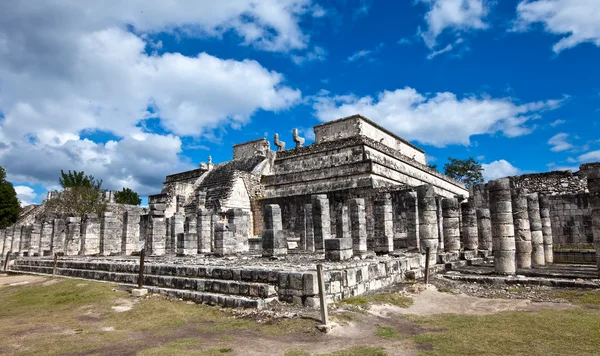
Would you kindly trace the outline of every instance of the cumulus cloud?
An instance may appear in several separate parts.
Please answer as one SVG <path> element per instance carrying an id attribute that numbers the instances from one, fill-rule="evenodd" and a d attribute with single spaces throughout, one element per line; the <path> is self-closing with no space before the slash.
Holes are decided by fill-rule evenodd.
<path id="1" fill-rule="evenodd" d="M 567 133 L 558 133 L 551 138 L 549 139 L 548 144 L 552 146 L 550 150 L 554 152 L 559 152 L 568 150 L 573 148 L 574 146 L 566 140 L 570 137 Z"/>
<path id="2" fill-rule="evenodd" d="M 520 2 L 517 7 L 517 16 L 513 30 L 520 31 L 525 31 L 529 29 L 532 24 L 541 23 L 546 31 L 552 34 L 563 36 L 558 42 L 553 45 L 553 52 L 558 53 L 564 50 L 574 47 L 582 43 L 588 42 L 600 47 L 600 2 L 593 0 L 538 0 L 530 1 L 526 0 Z"/>
<path id="3" fill-rule="evenodd" d="M 483 176 L 486 181 L 520 174 L 521 170 L 515 167 L 507 161 L 503 159 L 492 162 L 488 164 L 482 164 L 483 172 Z"/>
<path id="4" fill-rule="evenodd" d="M 14 186 L 14 189 L 17 194 L 17 196 L 21 203 L 22 208 L 23 207 L 34 204 L 32 202 L 37 196 L 37 195 L 32 188 L 28 186 L 18 185 L 19 186 Z"/>
<path id="5" fill-rule="evenodd" d="M 432 50 L 437 44 L 437 37 L 445 30 L 452 30 L 460 33 L 472 30 L 480 30 L 488 28 L 488 24 L 483 21 L 489 12 L 489 3 L 485 0 L 419 0 L 429 6 L 429 9 L 425 16 L 425 20 L 427 24 L 427 29 L 420 33 L 426 45 Z"/>
<path id="6" fill-rule="evenodd" d="M 560 106 L 562 100 L 552 100 L 519 104 L 508 98 L 499 98 L 468 96 L 460 98 L 449 92 L 442 92 L 430 95 L 421 94 L 411 87 L 390 91 L 383 91 L 374 98 L 370 96 L 360 97 L 353 95 L 331 95 L 326 91 L 313 98 L 316 118 L 324 122 L 359 113 L 371 119 L 402 137 L 439 147 L 454 144 L 470 145 L 470 136 L 481 134 L 493 134 L 501 131 L 507 138 L 528 134 L 534 129 L 527 122 L 546 110 L 551 110 Z"/>
<path id="7" fill-rule="evenodd" d="M 244 44 L 271 51 L 285 51 L 306 48 L 309 39 L 299 30 L 300 17 L 316 11 L 310 0 L 261 1 L 235 0 L 217 5 L 205 2 L 113 1 L 99 3 L 63 0 L 59 1 L 38 1 L 34 7 L 18 1 L 0 11 L 0 76 L 1 80 L 0 111 L 4 116 L 0 122 L 0 162 L 12 177 L 20 177 L 19 181 L 53 184 L 60 169 L 82 169 L 104 180 L 108 188 L 120 189 L 124 185 L 145 194 L 159 190 L 164 175 L 193 167 L 181 157 L 181 136 L 199 137 L 222 125 L 238 127 L 248 122 L 254 113 L 260 110 L 276 111 L 288 108 L 300 99 L 301 93 L 285 84 L 284 76 L 252 60 L 221 59 L 206 53 L 190 57 L 178 53 L 148 54 L 147 49 L 155 50 L 161 46 L 150 39 L 155 32 L 170 31 L 185 35 L 218 37 L 229 32 L 235 33 Z M 80 138 L 87 132 L 109 132 L 117 138 L 104 144 Z M 145 132 L 143 122 L 156 118 L 162 128 L 161 134 Z"/>
<path id="8" fill-rule="evenodd" d="M 581 155 L 578 158 L 579 161 L 583 163 L 593 162 L 597 162 L 600 161 L 600 150 L 594 150 L 596 151 L 591 151 Z"/>

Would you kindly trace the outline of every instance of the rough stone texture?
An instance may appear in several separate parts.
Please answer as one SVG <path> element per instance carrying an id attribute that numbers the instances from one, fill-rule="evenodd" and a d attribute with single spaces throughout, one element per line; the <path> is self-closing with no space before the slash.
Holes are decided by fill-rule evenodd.
<path id="1" fill-rule="evenodd" d="M 29 239 L 28 252 L 28 256 L 40 256 L 40 245 L 42 225 L 42 221 L 35 221 L 31 227 Z"/>
<path id="2" fill-rule="evenodd" d="M 348 207 L 344 203 L 340 203 L 336 205 L 336 233 L 335 238 L 351 238 L 350 231 L 350 227 Z"/>
<path id="3" fill-rule="evenodd" d="M 5 229 L 4 230 L 4 239 L 3 250 L 2 259 L 3 257 L 2 263 L 4 263 L 5 256 L 8 254 L 12 254 L 12 246 L 14 235 L 14 226 L 10 226 Z"/>
<path id="4" fill-rule="evenodd" d="M 393 229 L 392 206 L 391 195 L 388 193 L 382 193 L 375 199 L 373 210 L 375 229 L 375 243 L 374 250 L 378 253 L 391 253 L 394 249 L 394 233 Z"/>
<path id="5" fill-rule="evenodd" d="M 169 218 L 169 238 L 168 243 L 166 248 L 168 253 L 177 252 L 178 254 L 179 244 L 178 235 L 185 232 L 184 231 L 185 216 L 181 213 L 177 211 L 174 215 Z"/>
<path id="6" fill-rule="evenodd" d="M 235 226 L 229 223 L 225 222 L 217 222 L 214 226 L 214 244 L 215 242 L 214 251 L 215 255 L 220 256 L 232 255 L 237 253 L 237 241 L 234 235 Z"/>
<path id="7" fill-rule="evenodd" d="M 365 200 L 361 198 L 356 198 L 349 201 L 350 221 L 351 234 L 353 245 L 353 253 L 358 256 L 367 252 L 367 236 L 366 223 Z"/>
<path id="8" fill-rule="evenodd" d="M 548 195 L 573 194 L 586 191 L 587 186 L 585 173 L 582 171 L 575 173 L 568 171 L 554 171 L 542 173 L 528 174 L 510 177 L 511 180 L 516 188 L 524 188 L 531 192 L 535 192 L 539 194 Z"/>
<path id="9" fill-rule="evenodd" d="M 408 191 L 403 196 L 403 201 L 405 205 L 406 209 L 406 221 L 407 241 L 407 245 L 410 250 L 420 251 L 419 219 L 418 206 L 417 192 L 413 191 Z"/>
<path id="10" fill-rule="evenodd" d="M 9 242 L 9 246 L 6 245 L 9 240 L 7 234 L 7 229 L 3 229 L 1 230 L 0 231 L 0 256 L 1 260 L 0 263 L 0 267 L 3 267 L 6 254 L 8 254 L 10 249 L 10 242 Z"/>
<path id="11" fill-rule="evenodd" d="M 596 260 L 598 271 L 600 277 L 600 164 L 590 166 L 588 174 L 588 185 L 590 190 L 592 210 L 592 230 L 594 239 L 594 243 L 596 254 Z"/>
<path id="12" fill-rule="evenodd" d="M 100 220 L 96 214 L 86 214 L 83 224 L 82 238 L 81 243 L 80 254 L 85 255 L 94 255 L 100 253 Z"/>
<path id="13" fill-rule="evenodd" d="M 472 250 L 476 251 L 478 248 L 478 240 L 477 219 L 475 205 L 473 200 L 469 199 L 461 204 L 462 225 L 463 237 L 463 245 L 465 250 Z"/>
<path id="14" fill-rule="evenodd" d="M 443 227 L 444 245 L 445 251 L 456 253 L 460 251 L 460 245 L 459 206 L 458 200 L 455 198 L 446 198 L 442 200 Z"/>
<path id="15" fill-rule="evenodd" d="M 20 251 L 22 232 L 22 226 L 18 224 L 14 224 L 16 225 L 13 225 L 13 238 L 11 250 L 11 254 L 19 256 L 20 255 Z"/>
<path id="16" fill-rule="evenodd" d="M 201 208 L 197 212 L 197 225 L 198 245 L 197 247 L 198 253 L 208 253 L 212 252 L 213 237 L 212 222 L 212 214 L 210 210 Z"/>
<path id="17" fill-rule="evenodd" d="M 176 250 L 178 256 L 183 256 L 196 255 L 198 251 L 198 236 L 195 230 L 190 231 L 188 227 L 185 228 L 186 231 L 177 233 L 176 237 L 177 239 L 177 252 Z M 186 220 L 186 226 L 188 221 Z"/>
<path id="18" fill-rule="evenodd" d="M 263 230 L 262 245 L 263 250 L 262 255 L 265 257 L 269 257 L 285 255 L 287 254 L 287 242 L 283 233 L 281 211 L 279 205 L 273 204 L 267 204 L 264 209 L 264 218 L 263 218 L 265 229 Z"/>
<path id="19" fill-rule="evenodd" d="M 532 266 L 536 267 L 545 266 L 545 251 L 544 253 L 542 226 L 539 203 L 539 197 L 537 193 L 527 194 L 528 214 L 530 225 L 532 252 Z"/>
<path id="20" fill-rule="evenodd" d="M 135 210 L 126 210 L 123 214 L 123 228 L 121 248 L 121 252 L 126 255 L 131 255 L 132 253 L 140 250 L 140 215 L 139 211 Z"/>
<path id="21" fill-rule="evenodd" d="M 105 212 L 100 220 L 100 254 L 107 256 L 108 255 L 116 255 L 121 253 L 123 225 L 121 220 L 111 212 Z"/>
<path id="22" fill-rule="evenodd" d="M 249 251 L 248 238 L 250 237 L 248 234 L 251 225 L 249 212 L 239 208 L 238 208 L 228 210 L 227 215 L 227 219 L 230 225 L 233 226 L 232 231 L 234 235 L 236 242 L 235 252 L 240 253 Z"/>
<path id="23" fill-rule="evenodd" d="M 312 201 L 312 209 L 313 223 L 315 246 L 315 250 L 320 251 L 324 250 L 324 240 L 331 238 L 331 223 L 329 201 L 326 195 L 313 195 L 311 199 Z"/>
<path id="24" fill-rule="evenodd" d="M 490 216 L 492 228 L 492 239 L 494 258 L 494 265 L 496 273 L 503 274 L 514 274 L 516 271 L 514 225 L 513 221 L 511 197 L 510 182 L 509 178 L 503 178 L 488 182 L 488 186 L 490 203 Z"/>
<path id="25" fill-rule="evenodd" d="M 315 252 L 315 242 L 313 221 L 312 208 L 312 204 L 304 204 L 304 232 L 301 236 L 300 244 L 300 248 L 308 252 Z"/>
<path id="26" fill-rule="evenodd" d="M 419 233 L 421 252 L 425 253 L 428 247 L 430 250 L 430 263 L 435 264 L 437 260 L 438 242 L 439 238 L 438 234 L 436 198 L 434 189 L 431 185 L 417 186 L 418 207 L 419 227 Z"/>
<path id="27" fill-rule="evenodd" d="M 540 214 L 542 226 L 543 240 L 545 259 L 546 264 L 553 263 L 553 242 L 551 221 L 550 214 L 550 205 L 549 200 L 547 196 L 539 196 Z"/>
<path id="28" fill-rule="evenodd" d="M 527 194 L 527 190 L 522 188 L 516 188 L 512 190 L 511 196 L 511 200 L 513 212 L 513 216 L 515 236 L 516 258 L 517 268 L 531 268 L 532 264 L 532 244 L 531 240 L 532 240 L 528 210 Z"/>
<path id="29" fill-rule="evenodd" d="M 145 247 L 147 255 L 151 255 L 160 256 L 165 254 L 166 226 L 166 219 L 163 217 L 154 217 L 150 216 L 146 233 L 147 233 Z"/>
<path id="30" fill-rule="evenodd" d="M 476 209 L 489 209 L 489 193 L 487 184 L 476 184 L 470 187 L 470 197 L 472 197 Z"/>
<path id="31" fill-rule="evenodd" d="M 81 247 L 81 219 L 78 217 L 69 217 L 67 221 L 66 232 L 66 241 L 65 254 L 69 256 L 78 255 Z"/>
<path id="32" fill-rule="evenodd" d="M 351 238 L 334 238 L 325 240 L 325 259 L 332 261 L 341 261 L 346 260 L 352 258 L 353 254 L 353 250 L 352 249 L 353 243 Z"/>
<path id="33" fill-rule="evenodd" d="M 492 237 L 490 212 L 489 209 L 480 208 L 476 210 L 477 215 L 478 231 L 478 247 L 479 251 L 487 251 L 492 252 Z"/>
<path id="34" fill-rule="evenodd" d="M 53 220 L 43 221 L 42 226 L 40 240 L 40 246 L 39 250 L 41 256 L 48 256 L 52 254 L 52 246 L 53 224 Z"/>
<path id="35" fill-rule="evenodd" d="M 443 223 L 442 202 L 443 198 L 439 197 L 436 197 L 436 211 L 437 215 L 438 237 L 438 254 L 444 252 L 444 242 Z"/>
<path id="36" fill-rule="evenodd" d="M 53 219 L 52 246 L 52 252 L 60 254 L 65 254 L 66 230 L 66 224 L 65 220 L 61 219 Z"/>

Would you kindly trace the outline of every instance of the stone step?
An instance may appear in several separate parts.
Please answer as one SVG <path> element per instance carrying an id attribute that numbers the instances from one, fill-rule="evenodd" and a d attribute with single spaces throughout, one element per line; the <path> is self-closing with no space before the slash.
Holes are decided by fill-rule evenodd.
<path id="1" fill-rule="evenodd" d="M 448 270 L 453 270 L 459 268 L 466 267 L 468 263 L 468 261 L 464 260 L 460 260 L 458 261 L 450 262 L 445 264 L 445 269 Z"/>
<path id="2" fill-rule="evenodd" d="M 144 286 L 154 286 L 164 288 L 170 288 L 184 290 L 192 290 L 201 292 L 216 293 L 222 293 L 260 298 L 268 298 L 278 295 L 274 286 L 262 283 L 244 282 L 220 280 L 186 277 L 179 277 L 152 275 L 144 275 Z M 122 283 L 137 284 L 138 274 L 112 272 L 93 270 L 57 268 L 57 275 Z M 29 272 L 52 275 L 53 267 L 15 265 L 10 269 L 14 271 Z"/>
<path id="3" fill-rule="evenodd" d="M 558 287 L 583 288 L 590 288 L 595 289 L 600 288 L 600 283 L 596 282 L 553 278 L 546 278 L 514 276 L 489 276 L 475 275 L 453 274 L 443 274 L 444 278 L 457 281 L 463 281 L 467 282 L 488 284 L 525 285 L 532 285 Z"/>

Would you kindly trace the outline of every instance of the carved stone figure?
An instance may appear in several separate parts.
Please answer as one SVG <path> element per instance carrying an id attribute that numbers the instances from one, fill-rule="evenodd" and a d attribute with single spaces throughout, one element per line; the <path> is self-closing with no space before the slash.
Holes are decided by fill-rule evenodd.
<path id="1" fill-rule="evenodd" d="M 293 139 L 296 144 L 296 148 L 301 147 L 303 147 L 304 144 L 306 140 L 298 135 L 298 130 L 299 129 L 295 128 L 293 130 Z"/>
<path id="2" fill-rule="evenodd" d="M 274 136 L 274 143 L 277 147 L 277 152 L 280 152 L 285 151 L 285 142 L 279 140 L 279 137 L 277 133 L 275 133 Z"/>

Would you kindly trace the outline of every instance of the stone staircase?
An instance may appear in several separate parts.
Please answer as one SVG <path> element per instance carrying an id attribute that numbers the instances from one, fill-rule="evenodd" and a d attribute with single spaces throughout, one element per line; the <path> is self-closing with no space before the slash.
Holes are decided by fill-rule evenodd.
<path id="1" fill-rule="evenodd" d="M 278 273 L 267 274 L 263 276 L 248 270 L 202 266 L 183 266 L 163 264 L 146 264 L 144 270 L 144 285 L 150 292 L 164 294 L 211 305 L 239 308 L 261 308 L 271 301 L 277 299 Z M 118 263 L 92 262 L 72 260 L 58 260 L 56 276 L 62 276 L 113 282 L 129 285 L 137 285 L 139 265 L 134 263 Z M 53 270 L 53 260 L 36 258 L 34 259 L 17 259 L 11 267 L 11 272 L 18 272 L 51 275 Z"/>

